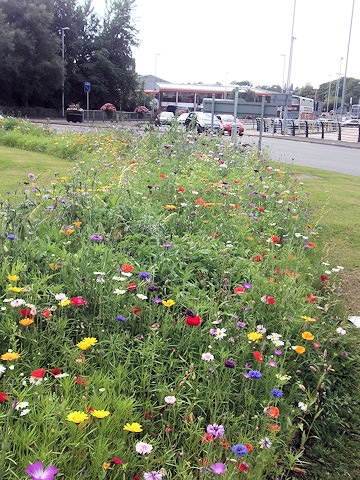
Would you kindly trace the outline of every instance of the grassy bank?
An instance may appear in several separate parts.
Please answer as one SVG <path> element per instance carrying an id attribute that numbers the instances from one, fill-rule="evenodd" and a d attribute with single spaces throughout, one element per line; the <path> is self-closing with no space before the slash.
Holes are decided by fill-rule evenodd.
<path id="1" fill-rule="evenodd" d="M 35 134 L 23 128 L 0 133 L 0 143 L 13 142 L 19 148 L 30 144 L 65 151 L 72 167 L 65 175 L 43 184 L 38 171 L 24 172 L 22 194 L 2 204 L 0 230 L 2 240 L 0 282 L 2 294 L 1 325 L 1 438 L 2 446 L 1 469 L 5 478 L 24 479 L 25 468 L 37 462 L 53 466 L 66 478 L 107 479 L 146 479 L 243 478 L 254 479 L 357 478 L 358 392 L 353 387 L 359 383 L 358 330 L 347 321 L 347 313 L 341 304 L 344 271 L 327 245 L 337 245 L 334 208 L 330 225 L 320 196 L 325 188 L 311 190 L 307 178 L 259 158 L 254 150 L 236 151 L 216 138 L 185 136 L 174 131 L 162 136 L 152 130 L 140 136 L 128 131 L 79 136 Z M 347 235 L 351 241 L 356 249 L 356 236 Z"/>

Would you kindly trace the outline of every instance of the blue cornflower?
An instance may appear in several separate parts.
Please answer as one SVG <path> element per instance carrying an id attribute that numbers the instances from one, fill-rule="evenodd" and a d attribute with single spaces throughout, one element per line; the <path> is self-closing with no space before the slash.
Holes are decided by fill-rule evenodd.
<path id="1" fill-rule="evenodd" d="M 254 379 L 261 379 L 262 377 L 262 375 L 260 371 L 256 370 L 250 370 L 248 373 L 249 378 Z"/>
<path id="2" fill-rule="evenodd" d="M 235 444 L 231 449 L 234 454 L 235 452 L 239 459 L 240 458 L 248 453 L 246 446 L 242 444 Z"/>
<path id="3" fill-rule="evenodd" d="M 273 389 L 272 388 L 271 393 L 275 398 L 281 398 L 283 396 L 283 392 L 281 390 L 277 389 Z"/>
<path id="4" fill-rule="evenodd" d="M 121 322 L 125 322 L 126 320 L 126 318 L 120 315 L 119 314 L 116 318 L 117 321 Z"/>
<path id="5" fill-rule="evenodd" d="M 10 235 L 7 235 L 6 239 L 7 237 L 7 239 L 12 241 L 17 239 L 16 235 L 12 234 L 8 234 Z"/>
<path id="6" fill-rule="evenodd" d="M 147 279 L 151 277 L 151 274 L 148 272 L 140 272 L 139 274 L 140 278 L 145 279 Z"/>

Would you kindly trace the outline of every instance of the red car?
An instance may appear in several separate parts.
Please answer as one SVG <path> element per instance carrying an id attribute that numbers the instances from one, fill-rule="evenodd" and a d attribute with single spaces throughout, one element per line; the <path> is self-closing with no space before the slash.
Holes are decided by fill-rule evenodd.
<path id="1" fill-rule="evenodd" d="M 223 134 L 227 133 L 231 136 L 232 126 L 234 122 L 234 118 L 232 115 L 228 114 L 220 114 L 222 115 L 217 115 L 217 117 L 221 122 L 223 126 Z M 239 119 L 236 119 L 237 131 L 241 137 L 244 133 L 244 127 L 242 123 Z"/>

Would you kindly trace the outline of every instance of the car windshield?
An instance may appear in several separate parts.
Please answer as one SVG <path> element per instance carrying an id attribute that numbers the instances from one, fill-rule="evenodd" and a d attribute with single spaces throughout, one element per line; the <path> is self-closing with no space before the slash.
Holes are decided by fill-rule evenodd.
<path id="1" fill-rule="evenodd" d="M 173 117 L 173 113 L 171 112 L 163 112 L 159 115 L 162 117 Z"/>
<path id="2" fill-rule="evenodd" d="M 234 121 L 234 117 L 231 115 L 222 115 L 221 118 L 223 122 L 232 122 Z M 236 122 L 239 122 L 238 118 L 237 120 L 236 118 Z"/>

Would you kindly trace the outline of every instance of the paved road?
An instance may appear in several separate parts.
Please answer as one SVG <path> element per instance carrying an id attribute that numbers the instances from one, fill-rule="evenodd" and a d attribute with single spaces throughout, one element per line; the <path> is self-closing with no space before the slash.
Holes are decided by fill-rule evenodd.
<path id="1" fill-rule="evenodd" d="M 263 137 L 261 145 L 264 154 L 269 154 L 272 159 L 290 164 L 304 166 L 342 173 L 360 177 L 360 149 L 353 146 L 342 146 L 341 142 L 331 143 L 322 143 L 303 141 L 299 139 L 293 140 L 289 138 Z M 258 135 L 244 135 L 242 139 L 242 143 L 258 144 Z"/>

